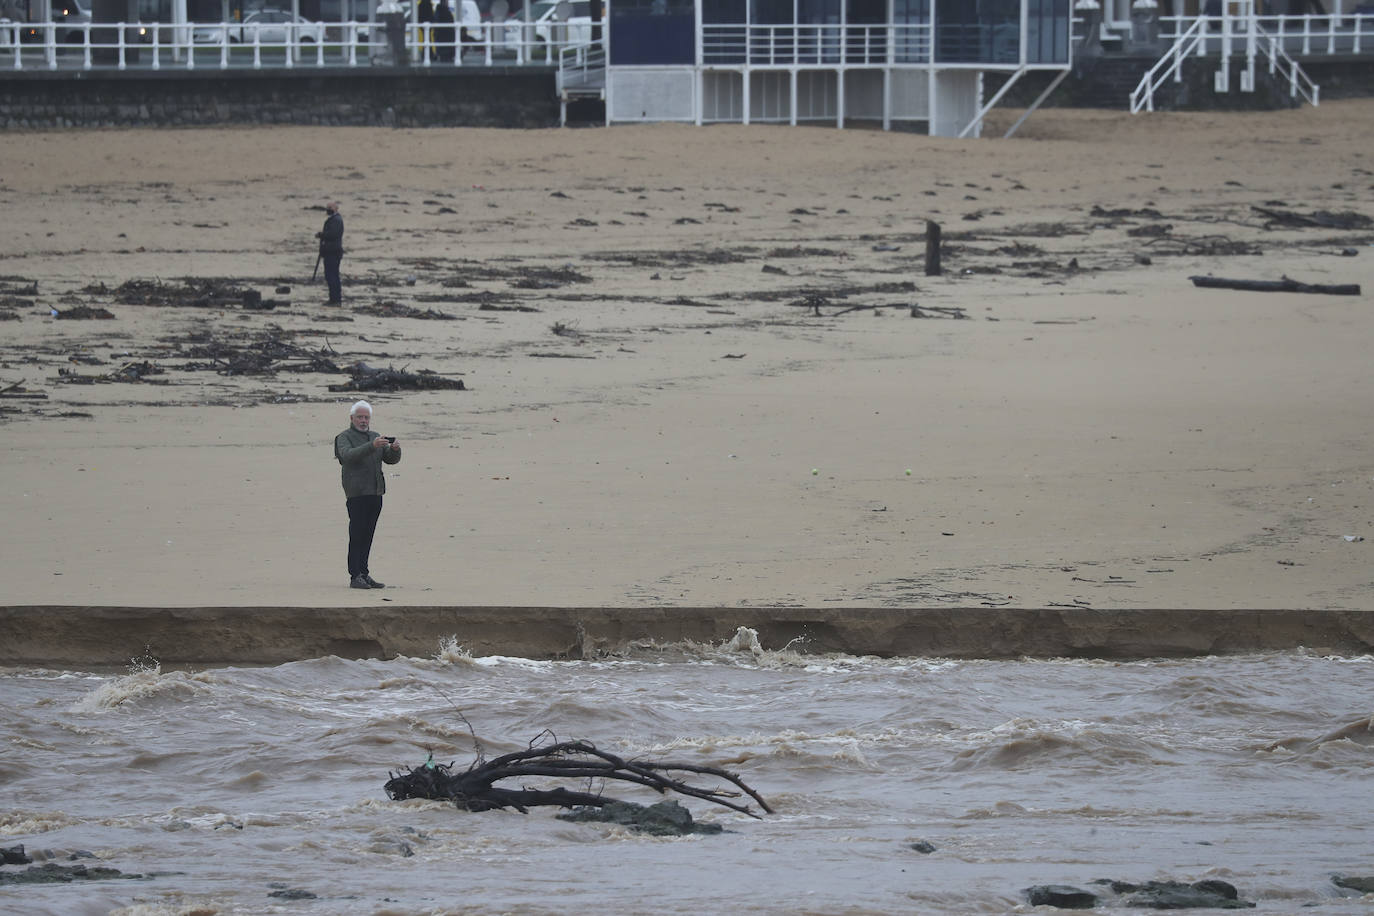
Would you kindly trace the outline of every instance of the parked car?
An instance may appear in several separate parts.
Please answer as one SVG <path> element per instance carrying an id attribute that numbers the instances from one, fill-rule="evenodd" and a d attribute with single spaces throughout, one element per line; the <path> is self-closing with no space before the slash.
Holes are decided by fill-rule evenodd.
<path id="1" fill-rule="evenodd" d="M 592 31 L 590 0 L 533 0 L 529 7 L 531 20 L 534 24 L 529 35 L 530 40 L 543 45 L 555 39 L 560 44 L 585 44 L 590 42 Z M 509 11 L 506 18 L 492 28 L 493 43 L 510 48 L 516 47 L 520 42 L 525 20 L 523 0 L 509 0 Z M 543 51 L 534 51 L 535 56 L 543 55 Z"/>
<path id="2" fill-rule="evenodd" d="M 51 6 L 51 20 L 57 24 L 55 39 L 58 43 L 82 43 L 84 34 L 83 25 L 93 22 L 91 13 L 76 0 L 54 0 Z M 45 37 L 44 31 L 30 26 L 23 28 L 20 37 L 23 42 L 43 41 Z"/>
<path id="3" fill-rule="evenodd" d="M 560 43 L 573 44 L 585 44 L 591 41 L 591 0 L 538 0 L 530 4 L 530 13 L 534 26 L 535 39 L 547 42 L 557 39 Z M 566 26 L 566 31 L 557 27 Z"/>
<path id="4" fill-rule="evenodd" d="M 219 44 L 226 36 L 230 43 L 252 44 L 255 39 L 262 45 L 282 45 L 287 43 L 290 36 L 300 43 L 323 43 L 325 34 L 325 25 L 298 15 L 293 17 L 289 11 L 269 9 L 247 14 L 241 23 L 226 27 L 212 23 L 200 23 L 192 29 L 192 40 L 197 43 Z"/>

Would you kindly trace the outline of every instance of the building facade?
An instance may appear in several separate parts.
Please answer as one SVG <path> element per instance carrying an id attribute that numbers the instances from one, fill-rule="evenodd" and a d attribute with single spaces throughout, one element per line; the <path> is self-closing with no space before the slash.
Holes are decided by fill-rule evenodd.
<path id="1" fill-rule="evenodd" d="M 1071 0 L 616 0 L 608 5 L 605 93 L 608 122 L 677 121 L 696 123 L 871 123 L 920 129 L 934 135 L 975 135 L 984 112 L 983 73 L 995 71 L 1008 75 L 1008 85 L 1031 70 L 1067 71 L 1071 64 Z"/>

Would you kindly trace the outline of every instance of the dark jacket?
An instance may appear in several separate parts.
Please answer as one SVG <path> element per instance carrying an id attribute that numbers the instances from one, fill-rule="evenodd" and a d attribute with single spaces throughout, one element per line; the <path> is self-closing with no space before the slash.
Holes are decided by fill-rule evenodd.
<path id="1" fill-rule="evenodd" d="M 397 464 L 402 459 L 398 448 L 389 447 L 379 448 L 371 444 L 380 435 L 372 430 L 362 432 L 351 426 L 336 437 L 334 447 L 335 455 L 341 466 L 342 485 L 347 498 L 362 496 L 379 496 L 385 494 L 386 486 L 381 464 Z"/>
<path id="2" fill-rule="evenodd" d="M 319 235 L 320 242 L 319 250 L 322 255 L 343 254 L 342 240 L 344 232 L 343 218 L 337 211 L 328 216 Z"/>

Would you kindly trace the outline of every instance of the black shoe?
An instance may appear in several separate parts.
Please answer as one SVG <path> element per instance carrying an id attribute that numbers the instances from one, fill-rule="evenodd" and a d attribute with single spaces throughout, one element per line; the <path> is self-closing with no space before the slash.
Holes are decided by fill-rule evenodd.
<path id="1" fill-rule="evenodd" d="M 385 585 L 373 579 L 367 574 L 362 574 L 359 578 L 365 582 L 367 587 L 375 589 L 380 589 L 385 587 Z"/>
<path id="2" fill-rule="evenodd" d="M 357 589 L 369 589 L 373 586 L 369 585 L 369 580 L 364 576 L 360 575 L 352 578 L 350 582 L 350 587 Z"/>

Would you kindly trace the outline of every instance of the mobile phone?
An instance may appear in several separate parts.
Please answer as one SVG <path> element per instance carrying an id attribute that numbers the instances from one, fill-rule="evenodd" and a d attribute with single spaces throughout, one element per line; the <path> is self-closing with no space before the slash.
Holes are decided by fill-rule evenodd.
<path id="1" fill-rule="evenodd" d="M 383 438 L 389 442 L 393 443 L 396 441 L 396 437 L 390 436 L 385 436 L 381 438 Z"/>

